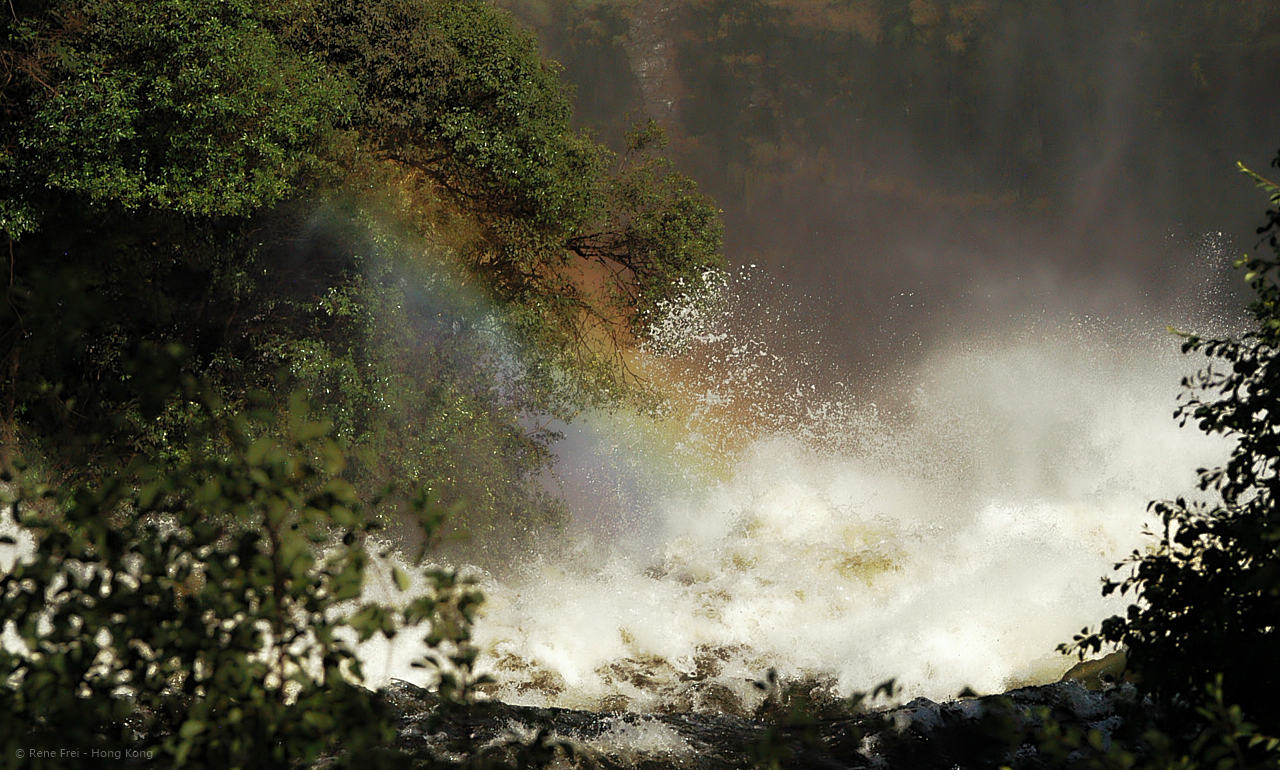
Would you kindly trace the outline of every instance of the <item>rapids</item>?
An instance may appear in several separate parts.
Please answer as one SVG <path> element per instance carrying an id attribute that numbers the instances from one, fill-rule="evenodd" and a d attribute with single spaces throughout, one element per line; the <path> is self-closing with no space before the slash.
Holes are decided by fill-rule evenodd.
<path id="1" fill-rule="evenodd" d="M 947 698 L 968 686 L 982 693 L 1055 680 L 1073 663 L 1054 647 L 1126 606 L 1126 597 L 1102 598 L 1099 584 L 1121 557 L 1145 545 L 1149 500 L 1194 493 L 1195 469 L 1225 460 L 1227 445 L 1172 420 L 1181 378 L 1202 363 L 1181 355 L 1165 320 L 1144 312 L 1120 321 L 1047 313 L 1011 315 L 998 332 L 959 332 L 934 345 L 889 383 L 901 397 L 892 408 L 876 406 L 782 336 L 762 333 L 759 303 L 732 278 L 667 317 L 667 350 L 636 361 L 643 373 L 675 395 L 665 415 L 589 414 L 568 426 L 560 448 L 562 488 L 575 516 L 565 539 L 513 558 L 508 574 L 482 576 L 488 602 L 476 630 L 484 668 L 499 679 L 493 695 L 509 703 L 633 711 L 744 711 L 762 696 L 752 684 L 773 667 L 785 678 L 805 678 L 843 696 L 895 677 L 904 697 Z M 420 682 L 410 645 L 372 642 L 361 652 L 374 685 L 393 677 Z"/>

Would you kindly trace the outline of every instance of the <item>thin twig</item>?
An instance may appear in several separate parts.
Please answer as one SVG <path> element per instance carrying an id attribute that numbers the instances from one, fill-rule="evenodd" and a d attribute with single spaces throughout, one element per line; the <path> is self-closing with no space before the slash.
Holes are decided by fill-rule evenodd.
<path id="1" fill-rule="evenodd" d="M 13 300 L 13 294 L 15 282 L 15 266 L 16 260 L 13 246 L 14 240 L 11 235 L 8 239 L 9 261 L 9 273 L 8 286 L 6 287 L 5 296 L 6 301 L 12 309 L 15 318 L 16 318 L 23 337 L 25 337 L 27 332 L 22 315 L 18 307 Z"/>

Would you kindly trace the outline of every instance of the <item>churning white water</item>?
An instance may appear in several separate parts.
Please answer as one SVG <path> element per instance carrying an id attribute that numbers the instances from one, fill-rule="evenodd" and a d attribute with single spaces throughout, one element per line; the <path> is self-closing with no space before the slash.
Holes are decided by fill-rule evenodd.
<path id="1" fill-rule="evenodd" d="M 729 306 L 712 302 L 672 311 L 668 354 L 635 362 L 674 397 L 667 414 L 656 419 L 626 413 L 588 415 L 570 426 L 563 447 L 564 491 L 574 510 L 567 537 L 513 558 L 506 577 L 483 576 L 487 605 L 476 630 L 482 666 L 499 679 L 494 696 L 509 702 L 606 710 L 748 710 L 761 695 L 752 685 L 772 667 L 784 677 L 814 679 L 840 695 L 866 690 L 895 677 L 905 697 L 946 698 L 967 686 L 984 693 L 1058 677 L 1072 662 L 1053 650 L 1081 629 L 1123 609 L 1125 597 L 1101 597 L 1100 581 L 1118 559 L 1146 544 L 1147 502 L 1194 491 L 1195 469 L 1225 460 L 1227 443 L 1178 426 L 1172 417 L 1181 377 L 1203 363 L 1183 356 L 1161 318 L 1141 317 L 1122 322 L 1042 316 L 1009 319 L 1000 333 L 957 335 L 897 374 L 888 388 L 900 396 L 893 408 L 881 407 L 761 331 L 782 318 L 759 318 L 750 302 Z M 423 680 L 415 644 L 404 637 L 369 642 L 360 649 L 370 685 Z M 369 589 L 370 599 L 403 600 L 388 580 Z M 0 571 L 30 544 L 0 550 Z"/>
<path id="2" fill-rule="evenodd" d="M 1122 323 L 1038 317 L 1014 320 L 1003 333 L 954 338 L 902 375 L 894 387 L 909 395 L 891 415 L 838 387 L 818 400 L 802 382 L 789 386 L 784 352 L 698 315 L 683 330 L 698 373 L 655 359 L 649 372 L 679 394 L 685 406 L 654 422 L 627 415 L 591 415 L 571 427 L 565 450 L 566 487 L 575 511 L 569 547 L 518 556 L 513 577 L 486 580 L 487 607 L 477 630 L 485 667 L 499 678 L 496 696 L 509 702 L 595 709 L 663 710 L 744 708 L 759 697 L 752 684 L 769 669 L 826 683 L 840 695 L 868 689 L 896 677 L 904 695 L 946 698 L 967 686 L 984 693 L 1056 678 L 1073 663 L 1054 647 L 1123 608 L 1127 599 L 1100 595 L 1100 581 L 1125 554 L 1143 546 L 1148 501 L 1194 491 L 1195 469 L 1225 460 L 1226 443 L 1177 426 L 1172 417 L 1181 377 L 1203 362 L 1179 355 L 1177 339 L 1151 318 Z M 366 648 L 367 673 L 415 680 L 409 649 Z"/>

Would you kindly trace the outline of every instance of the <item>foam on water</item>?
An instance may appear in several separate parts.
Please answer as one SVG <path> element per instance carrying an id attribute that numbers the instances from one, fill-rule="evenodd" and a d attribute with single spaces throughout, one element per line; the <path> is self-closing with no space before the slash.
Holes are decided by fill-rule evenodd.
<path id="1" fill-rule="evenodd" d="M 568 542 L 548 542 L 543 550 L 514 555 L 509 577 L 483 579 L 488 601 L 476 631 L 482 666 L 498 677 L 496 696 L 509 702 L 610 710 L 731 710 L 748 708 L 762 696 L 752 684 L 773 667 L 785 677 L 812 677 L 847 695 L 896 676 L 905 696 L 948 697 L 966 686 L 989 692 L 1026 682 L 1056 679 L 1071 663 L 1053 651 L 1072 634 L 1123 608 L 1125 598 L 1100 596 L 1100 580 L 1127 552 L 1143 547 L 1148 501 L 1192 492 L 1197 469 L 1225 459 L 1226 443 L 1177 426 L 1172 417 L 1180 377 L 1201 364 L 1183 357 L 1160 319 L 1017 318 L 1003 332 L 953 336 L 890 384 L 903 403 L 886 409 L 805 363 L 806 358 L 733 321 L 759 309 L 722 306 L 715 313 L 684 313 L 683 345 L 637 364 L 676 395 L 663 419 L 623 413 L 588 415 L 570 427 L 562 450 L 566 492 L 575 509 Z M 402 637 L 366 643 L 360 651 L 371 686 L 394 677 L 422 683 L 415 644 Z M 371 599 L 402 600 L 387 572 L 367 590 Z M 0 548 L 0 570 L 31 545 Z"/>
<path id="2" fill-rule="evenodd" d="M 814 677 L 842 694 L 866 690 L 895 677 L 906 695 L 945 698 L 967 686 L 985 692 L 1058 677 L 1073 662 L 1054 652 L 1057 644 L 1124 607 L 1125 598 L 1100 596 L 1100 582 L 1120 557 L 1142 546 L 1149 500 L 1193 492 L 1196 468 L 1225 460 L 1226 443 L 1177 426 L 1172 417 L 1180 376 L 1200 365 L 1179 355 L 1175 338 L 1153 322 L 1020 319 L 1005 334 L 952 339 L 900 377 L 909 405 L 889 415 L 846 394 L 839 407 L 812 402 L 799 417 L 794 401 L 761 394 L 745 412 L 792 417 L 757 421 L 754 439 L 727 443 L 709 437 L 720 414 L 686 391 L 692 407 L 651 425 L 633 415 L 592 415 L 573 427 L 565 446 L 568 482 L 608 488 L 609 505 L 576 510 L 572 546 L 519 556 L 513 577 L 485 581 L 488 602 L 477 630 L 485 667 L 497 674 L 497 696 L 509 702 L 595 709 L 708 710 L 747 708 L 761 696 L 752 683 L 773 667 L 785 677 Z M 718 404 L 749 400 L 750 379 L 732 374 L 715 384 Z M 384 651 L 368 673 L 415 679 Z M 745 346 L 732 336 L 704 335 L 701 343 L 740 357 Z"/>

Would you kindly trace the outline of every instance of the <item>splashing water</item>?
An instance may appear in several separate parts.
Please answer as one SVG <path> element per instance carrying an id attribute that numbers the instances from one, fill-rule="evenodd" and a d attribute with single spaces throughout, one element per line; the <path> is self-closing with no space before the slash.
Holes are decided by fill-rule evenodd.
<path id="1" fill-rule="evenodd" d="M 867 690 L 895 676 L 905 695 L 946 698 L 969 686 L 983 693 L 1056 678 L 1071 664 L 1054 647 L 1124 607 L 1125 598 L 1100 596 L 1100 581 L 1125 554 L 1143 546 L 1148 500 L 1192 492 L 1197 468 L 1225 460 L 1226 443 L 1177 426 L 1172 417 L 1180 376 L 1198 365 L 1178 354 L 1176 339 L 1155 323 L 1021 319 L 1002 335 L 974 336 L 940 345 L 896 385 L 911 395 L 905 408 L 889 413 L 859 402 L 837 381 L 816 397 L 794 377 L 829 373 L 741 330 L 723 304 L 712 315 L 687 312 L 681 359 L 649 359 L 647 373 L 673 387 L 675 406 L 662 421 L 623 414 L 590 416 L 571 428 L 563 450 L 567 493 L 575 512 L 571 545 L 523 556 L 510 578 L 486 580 L 488 604 L 476 632 L 487 665 L 500 679 L 496 696 L 509 702 L 606 710 L 745 710 L 760 697 L 751 683 L 772 667 L 785 677 L 815 678 L 840 694 Z M 383 648 L 366 654 L 368 673 L 415 679 L 400 663 L 408 654 Z"/>
<path id="2" fill-rule="evenodd" d="M 878 407 L 843 379 L 796 308 L 772 303 L 750 275 L 711 280 L 708 290 L 668 309 L 658 340 L 662 346 L 635 365 L 673 396 L 666 415 L 593 414 L 568 427 L 561 451 L 565 494 L 574 510 L 568 541 L 516 556 L 508 577 L 483 579 L 488 601 L 477 631 L 484 667 L 498 676 L 495 696 L 511 703 L 632 711 L 746 711 L 761 697 L 752 683 L 773 667 L 784 677 L 814 679 L 845 695 L 896 677 L 905 695 L 945 698 L 968 686 L 985 693 L 1057 677 L 1072 663 L 1053 651 L 1082 627 L 1123 609 L 1125 597 L 1102 598 L 1098 585 L 1117 560 L 1143 544 L 1148 500 L 1192 493 L 1196 468 L 1216 465 L 1226 458 L 1227 443 L 1178 426 L 1171 417 L 1180 377 L 1200 364 L 1181 356 L 1164 318 L 1117 321 L 1043 316 L 1014 318 L 1001 332 L 955 335 L 880 389 L 900 395 L 893 407 Z M 405 637 L 367 642 L 360 651 L 371 686 L 395 677 L 420 682 L 424 674 L 409 665 L 421 652 Z M 19 534 L 18 548 L 0 548 L 0 572 L 31 547 L 29 539 L 0 523 L 0 534 Z M 402 601 L 388 573 L 368 598 Z"/>

